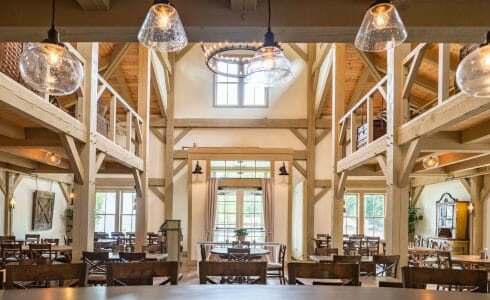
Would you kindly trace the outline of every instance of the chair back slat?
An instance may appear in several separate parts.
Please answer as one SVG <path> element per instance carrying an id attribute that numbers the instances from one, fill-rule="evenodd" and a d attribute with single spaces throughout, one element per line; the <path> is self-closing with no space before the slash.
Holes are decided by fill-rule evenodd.
<path id="1" fill-rule="evenodd" d="M 41 258 L 45 255 L 50 258 L 51 258 L 52 254 L 52 245 L 50 244 L 29 244 L 29 258 Z"/>
<path id="2" fill-rule="evenodd" d="M 86 266 L 83 264 L 58 264 L 56 265 L 40 264 L 34 265 L 7 265 L 6 278 L 6 289 L 14 289 L 15 287 L 14 283 L 23 282 L 41 282 L 58 281 L 77 280 L 77 285 L 81 287 L 86 286 Z"/>
<path id="3" fill-rule="evenodd" d="M 199 261 L 199 280 L 200 284 L 205 284 L 209 281 L 209 277 L 259 277 L 252 282 L 246 282 L 248 283 L 263 284 L 267 284 L 267 262 L 263 261 L 255 262 L 223 262 Z"/>
<path id="4" fill-rule="evenodd" d="M 144 252 L 119 252 L 119 257 L 120 261 L 125 262 L 142 262 L 146 260 L 146 253 Z"/>
<path id="5" fill-rule="evenodd" d="M 289 277 L 288 282 L 291 285 L 299 284 L 297 279 L 301 278 L 310 279 L 333 279 L 346 280 L 344 285 L 355 286 L 359 286 L 360 283 L 359 278 L 359 264 L 338 264 L 332 263 L 328 264 L 302 263 L 293 262 L 288 264 L 288 273 Z"/>
<path id="6" fill-rule="evenodd" d="M 464 290 L 487 293 L 488 289 L 488 276 L 486 270 L 464 270 L 442 269 L 430 268 L 408 267 L 402 267 L 403 286 L 406 288 L 410 288 L 425 289 L 428 284 L 435 285 L 442 285 L 457 290 L 464 291 Z"/>
<path id="7" fill-rule="evenodd" d="M 107 266 L 107 285 L 110 286 L 125 285 L 129 286 L 140 285 L 153 285 L 153 278 L 160 277 L 167 277 L 169 279 L 160 284 L 170 283 L 172 285 L 177 285 L 178 281 L 178 262 L 136 262 L 134 263 L 109 263 Z"/>
<path id="8" fill-rule="evenodd" d="M 345 255 L 334 255 L 333 258 L 333 262 L 336 263 L 359 264 L 361 261 L 361 256 Z"/>
<path id="9" fill-rule="evenodd" d="M 377 268 L 375 276 L 383 276 L 397 278 L 397 273 L 400 256 L 398 255 L 376 255 L 374 256 L 373 257 L 373 262 L 376 266 Z"/>
<path id="10" fill-rule="evenodd" d="M 229 261 L 246 261 L 250 259 L 250 255 L 251 249 L 249 248 L 227 248 L 227 257 Z"/>

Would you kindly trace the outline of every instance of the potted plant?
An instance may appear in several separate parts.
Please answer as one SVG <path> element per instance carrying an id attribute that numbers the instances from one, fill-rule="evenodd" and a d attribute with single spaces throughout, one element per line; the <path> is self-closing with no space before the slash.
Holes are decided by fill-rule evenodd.
<path id="1" fill-rule="evenodd" d="M 412 205 L 410 205 L 408 211 L 408 229 L 409 241 L 413 241 L 414 240 L 415 228 L 416 223 L 423 219 L 423 217 L 419 212 L 420 209 Z"/>
<path id="2" fill-rule="evenodd" d="M 239 228 L 234 231 L 234 232 L 237 239 L 240 243 L 243 242 L 244 242 L 245 238 L 248 234 L 248 233 L 247 229 L 243 228 Z"/>
<path id="3" fill-rule="evenodd" d="M 73 210 L 72 208 L 68 208 L 64 210 L 65 224 L 65 230 L 67 238 L 71 239 L 72 238 L 73 220 Z"/>

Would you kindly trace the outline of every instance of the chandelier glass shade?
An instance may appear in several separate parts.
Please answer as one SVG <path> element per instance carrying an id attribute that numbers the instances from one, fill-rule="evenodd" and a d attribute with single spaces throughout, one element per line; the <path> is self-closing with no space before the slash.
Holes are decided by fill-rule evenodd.
<path id="1" fill-rule="evenodd" d="M 219 75 L 227 77 L 238 78 L 244 78 L 245 74 L 239 71 L 245 69 L 240 67 L 241 65 L 245 65 L 249 63 L 253 55 L 259 50 L 259 43 L 232 43 L 226 42 L 224 43 L 201 43 L 201 48 L 204 53 L 204 57 L 205 63 L 209 70 Z"/>
<path id="2" fill-rule="evenodd" d="M 55 166 L 58 166 L 61 162 L 61 156 L 53 152 L 47 152 L 45 158 L 48 164 Z"/>
<path id="3" fill-rule="evenodd" d="M 160 52 L 175 52 L 183 49 L 188 43 L 186 32 L 176 9 L 168 1 L 160 0 L 156 0 L 154 5 L 149 10 L 139 32 L 138 37 L 139 42 L 145 46 Z"/>
<path id="4" fill-rule="evenodd" d="M 423 167 L 426 169 L 433 169 L 438 167 L 439 165 L 439 160 L 438 156 L 432 155 L 434 156 L 430 156 L 423 159 Z"/>
<path id="5" fill-rule="evenodd" d="M 260 48 L 250 62 L 247 69 L 246 81 L 253 85 L 267 87 L 275 87 L 289 82 L 293 77 L 291 70 L 291 65 L 289 61 L 285 56 L 281 48 L 277 46 L 265 46 Z"/>
<path id="6" fill-rule="evenodd" d="M 472 97 L 481 98 L 490 97 L 490 32 L 487 35 L 487 42 L 479 47 L 478 49 L 472 52 L 465 57 L 458 66 L 456 73 L 456 82 L 461 91 Z"/>
<path id="7" fill-rule="evenodd" d="M 407 31 L 399 14 L 395 6 L 389 1 L 383 0 L 379 0 L 366 11 L 363 21 L 355 39 L 355 45 L 358 50 L 369 52 L 378 52 L 393 48 L 404 42 L 408 36 Z"/>
<path id="8" fill-rule="evenodd" d="M 54 25 L 55 15 L 55 0 L 52 0 L 52 17 L 51 28 L 48 32 L 48 38 L 40 43 L 29 43 L 20 56 L 19 65 L 20 73 L 23 80 L 31 87 L 41 93 L 56 96 L 70 95 L 79 88 L 83 81 L 84 70 L 81 62 L 65 45 L 60 42 L 59 34 Z"/>

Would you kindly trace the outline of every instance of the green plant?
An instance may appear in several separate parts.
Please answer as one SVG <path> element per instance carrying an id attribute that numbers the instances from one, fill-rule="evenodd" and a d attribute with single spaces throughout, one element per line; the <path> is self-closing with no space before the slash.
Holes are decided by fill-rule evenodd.
<path id="1" fill-rule="evenodd" d="M 243 228 L 239 228 L 235 230 L 234 231 L 236 237 L 243 236 L 247 236 L 248 234 L 248 233 L 247 229 Z"/>
<path id="2" fill-rule="evenodd" d="M 73 227 L 72 223 L 73 221 L 73 209 L 69 208 L 66 208 L 64 212 L 64 214 L 66 222 L 66 228 L 68 231 L 72 229 Z"/>
<path id="3" fill-rule="evenodd" d="M 413 235 L 415 232 L 415 227 L 416 223 L 420 221 L 423 217 L 419 212 L 420 209 L 410 205 L 408 211 L 408 231 L 409 235 Z"/>

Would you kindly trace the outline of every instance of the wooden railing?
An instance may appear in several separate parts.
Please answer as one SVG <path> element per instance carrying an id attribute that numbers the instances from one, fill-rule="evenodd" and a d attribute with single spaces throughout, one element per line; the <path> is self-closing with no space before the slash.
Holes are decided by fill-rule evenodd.
<path id="1" fill-rule="evenodd" d="M 119 94 L 110 84 L 99 75 L 99 86 L 97 96 L 99 104 L 106 93 L 110 97 L 108 117 L 106 118 L 107 113 L 103 113 L 102 117 L 107 121 L 108 129 L 105 133 L 99 125 L 98 131 L 113 142 L 119 145 L 128 151 L 139 156 L 140 151 L 140 147 L 142 143 L 142 126 L 143 120 L 139 115 Z M 119 120 L 117 115 L 121 115 L 121 112 L 117 110 L 124 110 L 125 114 L 124 120 Z"/>
<path id="2" fill-rule="evenodd" d="M 366 129 L 367 141 L 365 145 L 372 143 L 375 139 L 374 130 L 374 122 L 375 118 L 373 106 L 373 97 L 377 94 L 381 95 L 382 102 L 386 103 L 387 99 L 386 89 L 387 80 L 387 76 L 385 76 L 352 107 L 339 121 L 339 126 L 340 130 L 339 137 L 339 144 L 341 147 L 342 158 L 346 156 L 348 143 L 350 143 L 351 150 L 350 153 L 353 153 L 359 150 L 358 143 L 358 130 L 357 132 L 358 125 L 363 125 L 365 124 L 358 124 L 359 115 L 363 118 L 364 111 L 358 112 L 366 105 L 366 114 L 367 116 L 365 125 Z M 347 139 L 347 129 L 350 125 L 350 139 Z"/>

